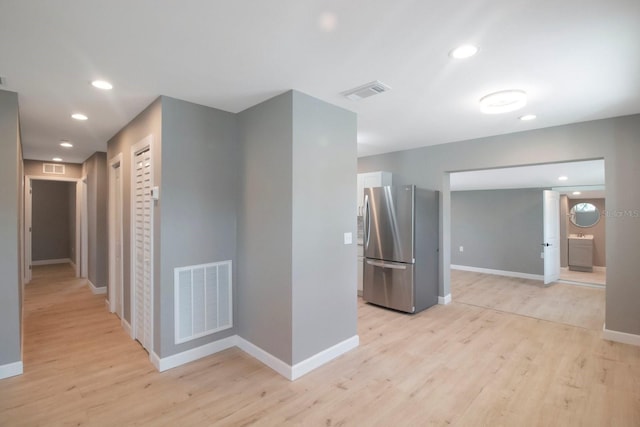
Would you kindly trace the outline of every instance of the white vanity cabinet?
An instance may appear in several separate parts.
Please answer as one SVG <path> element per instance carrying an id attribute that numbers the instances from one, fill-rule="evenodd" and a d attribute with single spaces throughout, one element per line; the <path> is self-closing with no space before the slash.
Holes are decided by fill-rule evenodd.
<path id="1" fill-rule="evenodd" d="M 357 175 L 357 216 L 362 216 L 364 207 L 363 208 L 364 190 L 365 188 L 387 186 L 392 185 L 392 172 L 377 171 L 376 172 L 362 173 Z"/>
<path id="2" fill-rule="evenodd" d="M 568 262 L 569 270 L 578 271 L 584 271 L 589 272 L 593 271 L 593 236 L 584 236 L 582 237 L 569 237 Z"/>

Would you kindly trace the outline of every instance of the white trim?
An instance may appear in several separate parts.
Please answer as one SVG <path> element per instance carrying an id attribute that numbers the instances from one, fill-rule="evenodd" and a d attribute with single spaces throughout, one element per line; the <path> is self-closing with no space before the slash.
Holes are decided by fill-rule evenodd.
<path id="1" fill-rule="evenodd" d="M 238 336 L 236 345 L 242 350 L 286 378 L 292 381 L 292 367 L 286 363 L 257 346 L 241 337 Z"/>
<path id="2" fill-rule="evenodd" d="M 109 311 L 110 307 L 110 303 L 108 298 L 106 298 L 105 301 L 107 311 Z"/>
<path id="3" fill-rule="evenodd" d="M 446 305 L 451 303 L 452 301 L 452 297 L 450 293 L 443 297 L 439 296 L 438 299 L 438 304 L 441 305 Z"/>
<path id="4" fill-rule="evenodd" d="M 0 379 L 3 379 L 23 374 L 23 361 L 18 361 L 20 362 L 16 362 L 3 365 L 0 365 Z"/>
<path id="5" fill-rule="evenodd" d="M 80 225 L 81 229 L 80 234 L 81 241 L 80 246 L 81 253 L 80 262 L 80 277 L 88 277 L 88 198 L 87 175 L 84 175 L 79 183 L 81 200 L 80 201 Z M 78 217 L 76 217 L 76 221 L 78 221 Z M 78 194 L 76 194 L 77 198 Z"/>
<path id="6" fill-rule="evenodd" d="M 603 331 L 602 338 L 606 340 L 637 346 L 640 346 L 640 335 L 638 335 L 616 331 L 606 329 L 606 323 L 603 327 Z"/>
<path id="7" fill-rule="evenodd" d="M 158 371 L 162 372 L 211 355 L 235 346 L 236 344 L 236 334 L 210 343 L 163 358 L 159 358 L 155 352 L 151 351 L 150 354 L 150 359 L 152 363 Z"/>
<path id="8" fill-rule="evenodd" d="M 570 285 L 586 287 L 594 288 L 599 289 L 605 289 L 606 285 L 599 284 L 593 283 L 581 282 L 562 279 L 559 280 L 555 282 L 557 283 L 568 284 Z"/>
<path id="9" fill-rule="evenodd" d="M 127 335 L 133 339 L 135 339 L 133 335 L 133 332 L 130 324 L 124 318 L 123 316 L 121 319 L 121 325 L 127 334 Z"/>
<path id="10" fill-rule="evenodd" d="M 44 260 L 32 261 L 31 265 L 34 266 L 48 265 L 63 264 L 73 264 L 71 259 L 69 258 L 63 258 L 61 259 L 52 259 Z"/>
<path id="11" fill-rule="evenodd" d="M 457 265 L 451 264 L 449 268 L 456 270 L 475 272 L 487 274 L 519 278 L 543 281 L 545 276 L 541 275 L 509 271 L 498 270 L 483 268 L 468 266 Z"/>
<path id="12" fill-rule="evenodd" d="M 123 218 L 123 154 L 120 152 L 109 160 L 108 181 L 108 258 L 109 262 L 108 271 L 108 284 L 109 294 L 112 295 L 109 311 L 113 313 L 116 312 L 117 305 L 120 304 L 120 312 L 116 313 L 121 317 L 123 316 L 123 301 L 117 301 L 123 298 L 124 294 L 123 284 L 124 280 L 123 257 L 123 231 L 124 227 Z M 119 201 L 119 216 L 116 210 L 116 205 L 115 170 L 119 169 L 120 178 L 118 187 Z M 119 256 L 120 260 L 119 280 L 116 280 L 116 258 Z M 116 245 L 116 227 L 120 230 L 119 236 L 120 246 L 118 255 Z M 119 218 L 120 223 L 118 227 L 115 220 Z M 116 283 L 119 283 L 119 289 L 116 289 Z"/>
<path id="13" fill-rule="evenodd" d="M 355 335 L 310 357 L 296 364 L 291 367 L 291 376 L 289 379 L 293 381 L 340 356 L 359 346 L 359 336 Z"/>
<path id="14" fill-rule="evenodd" d="M 107 294 L 107 288 L 106 286 L 102 287 L 96 287 L 91 281 L 87 279 L 87 282 L 93 294 Z"/>
<path id="15" fill-rule="evenodd" d="M 606 274 L 606 266 L 592 266 L 593 271 L 601 272 L 605 272 Z"/>
<path id="16" fill-rule="evenodd" d="M 158 371 L 162 372 L 211 355 L 235 346 L 289 380 L 293 381 L 359 346 L 359 336 L 356 335 L 322 351 L 292 366 L 286 363 L 259 347 L 239 336 L 233 335 L 192 349 L 163 358 L 159 357 L 155 352 L 151 351 L 148 358 Z M 131 328 L 123 318 L 122 323 L 124 328 L 131 332 Z"/>

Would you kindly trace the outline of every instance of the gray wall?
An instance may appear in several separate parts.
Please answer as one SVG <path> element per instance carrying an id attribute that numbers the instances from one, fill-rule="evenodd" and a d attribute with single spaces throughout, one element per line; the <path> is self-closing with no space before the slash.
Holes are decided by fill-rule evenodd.
<path id="1" fill-rule="evenodd" d="M 357 122 L 355 114 L 298 92 L 293 91 L 293 139 L 292 162 L 292 266 L 293 348 L 292 363 L 295 364 L 317 353 L 357 334 L 357 296 L 356 235 L 356 219 L 353 213 L 355 204 L 357 165 Z M 343 232 L 353 232 L 353 245 L 343 245 Z"/>
<path id="2" fill-rule="evenodd" d="M 356 334 L 356 258 L 354 209 L 356 188 L 356 115 L 295 91 L 289 91 L 240 113 L 239 131 L 242 150 L 242 182 L 238 225 L 239 295 L 239 335 L 288 364 L 293 365 Z M 354 244 L 344 246 L 343 232 L 354 232 Z"/>
<path id="3" fill-rule="evenodd" d="M 542 189 L 510 189 L 508 190 L 465 191 L 451 192 L 451 264 L 539 275 L 544 275 L 543 261 L 540 257 L 543 236 L 543 204 Z M 464 252 L 459 251 L 460 246 L 464 246 Z"/>
<path id="4" fill-rule="evenodd" d="M 239 151 L 237 141 L 237 115 L 230 113 L 162 96 L 162 179 L 161 197 L 158 203 L 160 212 L 156 219 L 160 224 L 160 263 L 156 264 L 160 285 L 160 298 L 156 301 L 154 349 L 161 358 L 235 334 L 236 327 L 178 345 L 174 345 L 174 268 L 228 260 L 233 260 L 234 296 L 237 292 L 236 224 L 239 184 Z M 237 322 L 237 297 L 234 312 L 234 326 Z"/>
<path id="5" fill-rule="evenodd" d="M 112 138 L 108 141 L 107 150 L 107 162 L 122 152 L 121 177 L 123 185 L 122 199 L 123 225 L 123 307 L 124 317 L 127 322 L 131 323 L 130 291 L 131 265 L 130 261 L 131 255 L 130 247 L 131 243 L 131 196 L 130 192 L 131 174 L 131 147 L 149 135 L 153 135 L 154 177 L 154 185 L 160 185 L 161 147 L 161 99 L 158 98 Z M 154 265 L 159 266 L 160 253 L 159 221 L 155 221 L 154 228 Z M 154 278 L 154 302 L 159 301 L 159 275 Z M 158 216 L 158 212 L 154 211 L 154 215 Z"/>
<path id="6" fill-rule="evenodd" d="M 239 113 L 239 124 L 241 151 L 241 168 L 242 172 L 238 221 L 238 297 L 239 303 L 238 328 L 239 335 L 288 364 L 292 364 L 292 285 L 291 281 L 292 261 L 292 212 L 293 208 L 292 191 L 292 131 L 293 109 L 292 93 L 288 92 Z"/>
<path id="7" fill-rule="evenodd" d="M 75 183 L 44 180 L 32 180 L 32 261 L 38 261 L 71 258 L 70 248 L 71 244 L 69 186 L 75 187 Z M 75 203 L 72 209 L 75 213 Z"/>
<path id="8" fill-rule="evenodd" d="M 21 151 L 19 135 L 18 93 L 4 91 L 0 91 L 0 278 L 0 366 L 21 361 L 21 276 L 20 265 L 21 239 L 20 226 L 22 177 L 20 172 L 22 165 Z"/>
<path id="9" fill-rule="evenodd" d="M 84 170 L 86 175 L 87 195 L 88 257 L 88 278 L 95 287 L 107 287 L 108 253 L 107 216 L 108 186 L 106 167 L 106 152 L 97 152 L 84 162 Z"/>
<path id="10" fill-rule="evenodd" d="M 60 163 L 65 165 L 65 173 L 60 175 L 54 174 L 47 174 L 43 173 L 43 163 L 56 163 L 54 162 L 46 162 L 35 160 L 24 160 L 24 175 L 29 176 L 36 177 L 59 178 L 71 178 L 78 179 L 82 178 L 83 171 L 82 164 L 68 163 Z"/>
<path id="11" fill-rule="evenodd" d="M 567 234 L 576 234 L 580 233 L 587 234 L 591 234 L 594 236 L 593 243 L 594 246 L 593 251 L 593 265 L 602 267 L 606 266 L 606 223 L 607 219 L 605 213 L 605 199 L 600 198 L 596 199 L 568 199 L 568 212 L 576 203 L 592 203 L 600 213 L 600 219 L 594 226 L 585 228 L 575 226 L 571 221 L 567 221 L 568 225 Z"/>
<path id="12" fill-rule="evenodd" d="M 620 213 L 607 219 L 606 229 L 607 273 L 606 304 L 606 327 L 610 330 L 640 335 L 640 313 L 637 309 L 637 303 L 640 299 L 640 265 L 637 261 L 637 255 L 640 251 L 640 219 L 632 213 L 640 210 L 640 192 L 635 191 L 634 184 L 640 181 L 640 169 L 636 166 L 640 155 L 640 114 L 522 132 L 396 152 L 382 155 L 360 158 L 358 164 L 359 172 L 386 170 L 394 173 L 394 184 L 413 184 L 442 191 L 441 244 L 442 252 L 441 267 L 443 271 L 440 288 L 440 295 L 450 294 L 449 268 L 451 248 L 449 172 L 544 163 L 604 158 L 607 195 L 607 211 Z"/>

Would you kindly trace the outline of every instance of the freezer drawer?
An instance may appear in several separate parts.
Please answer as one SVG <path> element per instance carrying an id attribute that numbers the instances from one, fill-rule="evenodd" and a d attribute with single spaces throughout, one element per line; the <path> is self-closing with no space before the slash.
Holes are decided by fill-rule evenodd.
<path id="1" fill-rule="evenodd" d="M 412 313 L 415 312 L 414 289 L 414 270 L 415 266 L 411 264 L 398 263 L 365 258 L 364 263 L 363 299 L 367 302 L 401 311 Z"/>

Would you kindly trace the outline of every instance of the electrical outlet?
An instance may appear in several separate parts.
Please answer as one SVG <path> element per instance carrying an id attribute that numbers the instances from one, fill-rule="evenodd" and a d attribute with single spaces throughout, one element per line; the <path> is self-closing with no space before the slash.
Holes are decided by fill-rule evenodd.
<path id="1" fill-rule="evenodd" d="M 464 247 L 462 246 L 459 247 L 459 252 L 464 252 Z"/>
<path id="2" fill-rule="evenodd" d="M 544 259 L 544 252 L 541 252 L 540 257 L 542 259 Z"/>

